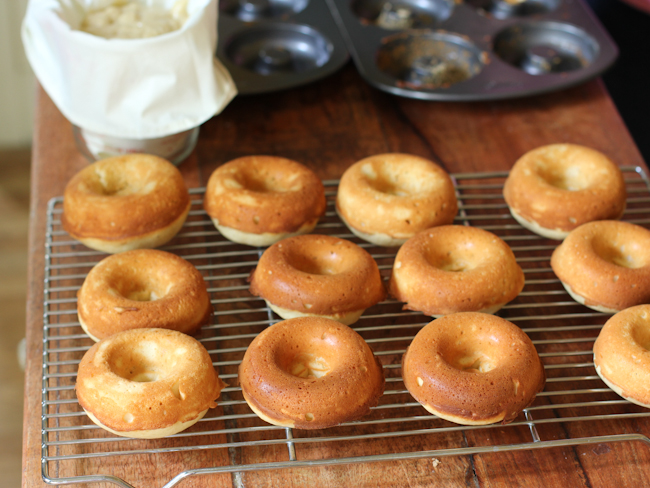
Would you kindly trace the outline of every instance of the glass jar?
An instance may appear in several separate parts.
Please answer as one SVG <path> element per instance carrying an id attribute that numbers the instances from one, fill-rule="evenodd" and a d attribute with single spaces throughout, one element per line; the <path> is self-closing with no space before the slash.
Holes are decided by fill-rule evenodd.
<path id="1" fill-rule="evenodd" d="M 193 150 L 197 142 L 200 127 L 162 137 L 146 139 L 131 139 L 108 136 L 84 129 L 74 125 L 73 130 L 75 141 L 81 153 L 91 161 L 127 154 L 136 153 L 152 154 L 168 160 L 176 165 L 180 164 Z"/>

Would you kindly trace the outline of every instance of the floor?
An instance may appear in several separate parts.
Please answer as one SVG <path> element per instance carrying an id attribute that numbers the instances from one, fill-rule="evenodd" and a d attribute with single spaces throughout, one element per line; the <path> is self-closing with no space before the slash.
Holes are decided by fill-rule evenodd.
<path id="1" fill-rule="evenodd" d="M 29 215 L 29 191 L 30 149 L 0 150 L 0 412 L 0 485 L 9 488 L 21 487 L 22 408 L 23 404 L 23 375 L 18 359 L 17 350 L 20 340 L 24 337 L 25 319 L 27 254 L 28 219 Z"/>

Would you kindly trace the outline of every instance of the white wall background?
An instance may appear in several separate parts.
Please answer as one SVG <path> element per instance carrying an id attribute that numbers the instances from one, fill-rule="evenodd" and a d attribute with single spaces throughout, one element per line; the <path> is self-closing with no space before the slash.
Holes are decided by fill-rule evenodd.
<path id="1" fill-rule="evenodd" d="M 35 87 L 35 79 L 25 56 L 20 36 L 20 28 L 28 0 L 0 0 L 0 147 L 17 147 L 26 146 L 31 143 L 33 118 Z"/>

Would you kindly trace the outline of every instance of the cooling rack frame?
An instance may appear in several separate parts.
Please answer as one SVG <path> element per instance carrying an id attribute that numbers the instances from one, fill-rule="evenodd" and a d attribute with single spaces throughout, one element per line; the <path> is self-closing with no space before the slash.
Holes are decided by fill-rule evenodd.
<path id="1" fill-rule="evenodd" d="M 188 431 L 164 440 L 137 441 L 116 437 L 91 424 L 73 395 L 77 363 L 93 342 L 84 334 L 76 318 L 76 292 L 90 267 L 106 255 L 89 249 L 71 239 L 61 228 L 62 197 L 53 198 L 48 204 L 46 237 L 43 317 L 42 438 L 42 478 L 49 484 L 108 482 L 126 488 L 134 488 L 130 482 L 106 472 L 65 476 L 67 464 L 93 458 L 158 455 L 174 452 L 205 450 L 226 450 L 229 464 L 187 467 L 165 483 L 164 488 L 171 488 L 189 476 L 414 459 L 480 454 L 610 442 L 637 441 L 650 445 L 650 439 L 643 434 L 613 433 L 609 435 L 550 438 L 545 427 L 578 422 L 650 417 L 650 411 L 619 398 L 595 375 L 590 347 L 608 315 L 586 309 L 572 301 L 550 269 L 550 254 L 558 242 L 541 238 L 522 228 L 510 215 L 501 193 L 507 172 L 453 174 L 460 210 L 455 223 L 480 227 L 501 236 L 512 248 L 526 275 L 526 285 L 521 295 L 498 313 L 521 327 L 531 336 L 544 362 L 548 378 L 547 386 L 533 404 L 508 426 L 459 426 L 430 415 L 406 392 L 399 375 L 399 358 L 415 333 L 431 319 L 416 312 L 402 311 L 400 304 L 390 299 L 368 310 L 353 327 L 365 338 L 383 363 L 387 379 L 385 395 L 368 418 L 306 436 L 294 429 L 271 426 L 258 419 L 247 407 L 236 384 L 236 367 L 249 341 L 265 327 L 279 320 L 259 298 L 248 295 L 246 279 L 263 250 L 229 243 L 221 237 L 202 208 L 203 188 L 191 189 L 192 206 L 188 220 L 177 237 L 162 249 L 174 252 L 193 262 L 206 278 L 215 310 L 212 323 L 205 327 L 198 338 L 206 345 L 222 378 L 231 385 L 224 390 L 216 409 Z M 467 446 L 320 459 L 301 454 L 312 445 L 325 442 L 347 443 L 400 436 L 434 436 L 498 428 L 516 428 L 526 432 L 530 440 L 521 443 Z M 375 258 L 385 279 L 389 276 L 395 251 L 361 242 L 344 227 L 333 209 L 337 180 L 325 181 L 329 210 L 314 231 L 351 239 L 367 249 Z M 644 226 L 650 225 L 650 182 L 642 167 L 623 167 L 628 193 L 628 207 L 623 219 Z M 261 446 L 286 448 L 286 461 L 237 463 L 238 452 Z M 227 442 L 205 442 L 212 436 Z M 584 401 L 585 396 L 598 398 Z M 227 344 L 217 348 L 210 345 Z"/>

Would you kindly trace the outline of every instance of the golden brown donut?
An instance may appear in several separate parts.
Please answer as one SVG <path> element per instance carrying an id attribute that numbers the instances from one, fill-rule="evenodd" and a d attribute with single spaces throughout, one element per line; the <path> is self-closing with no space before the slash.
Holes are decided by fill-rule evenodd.
<path id="1" fill-rule="evenodd" d="M 314 317 L 300 317 L 279 322 L 269 327 L 256 337 L 248 348 L 239 367 L 239 380 L 245 400 L 258 416 L 271 424 L 302 429 L 322 429 L 360 418 L 368 413 L 371 407 L 376 406 L 383 392 L 385 383 L 382 367 L 364 340 L 351 328 L 330 319 Z"/>
<path id="2" fill-rule="evenodd" d="M 216 169 L 211 175 L 207 185 L 204 202 L 204 207 L 219 232 L 231 241 L 252 246 L 267 246 L 289 236 L 311 232 L 319 219 L 325 213 L 326 203 L 323 184 L 313 171 L 299 163 L 285 158 L 270 156 L 248 156 L 233 160 Z"/>
<path id="3" fill-rule="evenodd" d="M 189 427 L 202 418 L 209 408 L 214 408 L 224 383 L 219 379 L 206 348 L 193 338 L 179 332 L 165 329 L 135 329 L 118 333 L 95 344 L 87 351 L 80 362 L 75 389 L 79 403 L 94 423 L 119 436 L 150 439 L 172 435 Z"/>
<path id="4" fill-rule="evenodd" d="M 74 238 L 91 248 L 109 253 L 116 253 L 134 249 L 159 247 L 172 239 L 178 232 L 184 223 L 190 208 L 189 194 L 179 170 L 169 162 L 156 156 L 144 154 L 131 154 L 97 161 L 77 173 L 65 187 L 62 220 L 63 228 Z"/>
<path id="5" fill-rule="evenodd" d="M 406 242 L 397 252 L 389 285 L 389 294 L 398 300 L 406 303 L 403 308 L 420 311 L 431 317 L 466 311 L 494 313 L 518 295 L 524 287 L 524 273 L 517 263 L 513 252 L 505 242 L 490 232 L 477 228 L 465 226 L 441 226 L 421 232 Z"/>
<path id="6" fill-rule="evenodd" d="M 352 242 L 331 236 L 310 234 L 284 239 L 265 250 L 250 278 L 250 291 L 253 295 L 262 297 L 271 309 L 285 319 L 299 316 L 314 315 L 331 318 L 347 325 L 356 322 L 365 309 L 384 299 L 386 294 L 376 262 L 368 252 Z"/>
<path id="7" fill-rule="evenodd" d="M 594 345 L 594 363 L 597 373 L 608 386 L 619 395 L 629 401 L 650 409 L 650 356 L 649 352 L 650 340 L 650 305 L 638 305 L 624 310 L 614 315 L 605 323 Z"/>
<path id="8" fill-rule="evenodd" d="M 452 223 L 458 208 L 453 182 L 447 173 L 436 164 L 426 159 L 408 154 L 390 153 L 372 156 L 359 161 L 345 171 L 340 181 L 337 195 L 336 206 L 337 211 L 342 220 L 355 235 L 374 244 L 384 246 L 398 246 L 418 232 L 431 227 Z"/>
<path id="9" fill-rule="evenodd" d="M 173 329 L 188 334 L 193 334 L 210 321 L 212 307 L 206 284 L 201 274 L 191 263 L 176 255 L 160 250 L 141 249 L 108 256 L 91 269 L 78 292 L 78 317 L 83 330 L 95 341 L 124 330 L 140 328 L 160 328 Z"/>
<path id="10" fill-rule="evenodd" d="M 512 323 L 497 316 L 472 312 L 465 312 L 450 315 L 437 319 L 425 326 L 415 337 L 405 353 L 402 363 L 402 376 L 406 387 L 414 398 L 433 414 L 450 421 L 465 425 L 483 425 L 499 422 L 508 423 L 515 419 L 518 414 L 532 403 L 545 384 L 545 373 L 543 365 L 532 342 L 524 332 Z"/>
<path id="11" fill-rule="evenodd" d="M 622 217 L 626 206 L 626 189 L 623 176 L 619 168 L 605 155 L 593 149 L 573 144 L 553 144 L 540 147 L 526 153 L 514 165 L 505 183 L 503 194 L 513 216 L 521 225 L 544 237 L 561 240 L 572 230 L 584 223 L 596 220 L 618 219 Z"/>
<path id="12" fill-rule="evenodd" d="M 608 313 L 613 313 L 632 306 L 650 302 L 650 231 L 641 226 L 621 221 L 598 221 L 585 224 L 572 231 L 564 241 L 554 251 L 551 258 L 551 266 L 567 291 L 576 301 L 595 310 Z"/>

